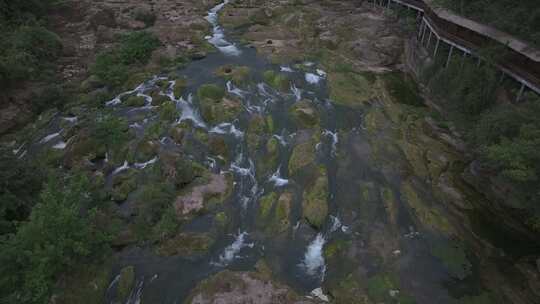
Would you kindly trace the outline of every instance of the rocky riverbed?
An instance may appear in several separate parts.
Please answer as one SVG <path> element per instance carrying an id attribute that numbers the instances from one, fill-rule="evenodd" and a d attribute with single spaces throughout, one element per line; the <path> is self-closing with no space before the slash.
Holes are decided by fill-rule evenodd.
<path id="1" fill-rule="evenodd" d="M 19 132 L 10 143 L 18 159 L 36 159 L 59 168 L 89 172 L 111 202 L 108 207 L 118 231 L 113 242 L 114 254 L 108 263 L 85 270 L 74 280 L 67 279 L 60 285 L 71 292 L 54 297 L 55 303 L 461 303 L 535 303 L 539 298 L 538 248 L 533 241 L 516 236 L 513 230 L 497 226 L 481 211 L 489 202 L 464 179 L 468 163 L 460 138 L 427 104 L 420 88 L 404 67 L 404 44 L 409 34 L 395 17 L 361 1 L 233 1 L 177 6 L 157 22 L 161 41 L 177 42 L 177 35 L 196 35 L 214 46 L 184 68 L 150 77 L 97 108 L 77 104 L 61 112 L 51 111 Z M 188 22 L 176 11 L 189 10 Z M 189 24 L 185 30 L 177 28 L 178 24 Z M 125 20 L 126 26 L 138 26 Z"/>

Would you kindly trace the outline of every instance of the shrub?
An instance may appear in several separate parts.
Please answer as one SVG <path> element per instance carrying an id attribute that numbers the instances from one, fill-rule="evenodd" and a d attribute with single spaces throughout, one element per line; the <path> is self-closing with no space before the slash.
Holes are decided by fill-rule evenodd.
<path id="1" fill-rule="evenodd" d="M 148 32 L 144 31 L 139 32 L 134 32 L 123 36 L 121 40 L 121 44 L 119 50 L 120 61 L 124 64 L 128 65 L 136 63 L 143 64 L 147 63 L 153 51 L 161 45 L 159 39 L 152 34 Z"/>
<path id="2" fill-rule="evenodd" d="M 91 72 L 97 76 L 103 81 L 112 87 L 116 87 L 122 85 L 127 79 L 129 75 L 128 67 L 121 63 L 119 58 L 117 54 L 113 52 L 105 52 L 98 55 L 95 63 L 91 68 Z"/>

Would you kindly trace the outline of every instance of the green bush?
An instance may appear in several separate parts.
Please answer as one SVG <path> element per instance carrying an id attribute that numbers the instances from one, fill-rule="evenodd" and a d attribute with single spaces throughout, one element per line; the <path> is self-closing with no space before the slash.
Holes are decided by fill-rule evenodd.
<path id="1" fill-rule="evenodd" d="M 120 60 L 117 54 L 113 52 L 105 52 L 99 54 L 96 59 L 95 64 L 91 68 L 91 73 L 92 73 L 99 77 L 102 81 L 106 82 L 109 86 L 116 87 L 122 85 L 128 78 L 129 74 L 129 70 L 127 66 L 120 62 Z"/>
<path id="2" fill-rule="evenodd" d="M 139 32 L 134 32 L 123 36 L 121 40 L 121 44 L 118 51 L 119 53 L 120 61 L 124 64 L 128 65 L 137 63 L 140 64 L 146 64 L 150 58 L 153 51 L 161 45 L 159 39 L 152 34 L 148 32 L 144 31 Z"/>

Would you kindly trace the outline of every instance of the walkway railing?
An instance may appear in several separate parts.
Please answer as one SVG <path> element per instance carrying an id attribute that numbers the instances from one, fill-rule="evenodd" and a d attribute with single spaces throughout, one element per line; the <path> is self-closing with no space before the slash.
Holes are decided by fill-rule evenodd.
<path id="1" fill-rule="evenodd" d="M 423 0 L 367 0 L 376 5 L 389 9 L 399 6 L 407 10 L 412 10 L 416 12 L 418 30 L 417 37 L 420 44 L 427 49 L 430 55 L 435 57 L 441 49 L 442 44 L 446 44 L 448 48 L 448 53 L 444 66 L 448 66 L 456 52 L 461 52 L 464 60 L 468 55 L 476 59 L 479 65 L 484 61 L 479 52 L 483 47 L 495 43 L 506 46 L 508 53 L 496 62 L 496 67 L 502 72 L 501 77 L 509 76 L 519 83 L 519 90 L 516 97 L 517 102 L 521 99 L 526 89 L 540 94 L 540 56 L 538 51 L 525 51 L 517 49 L 516 45 L 521 46 L 525 45 L 516 39 L 496 30 L 479 25 L 477 25 L 490 33 L 483 33 L 465 25 L 452 22 L 451 18 L 465 22 L 472 26 L 477 24 L 469 20 L 458 16 L 452 16 L 447 11 L 444 19 Z M 496 35 L 512 40 L 512 44 L 507 39 L 504 45 Z M 430 48 L 433 40 L 435 44 L 432 54 Z"/>

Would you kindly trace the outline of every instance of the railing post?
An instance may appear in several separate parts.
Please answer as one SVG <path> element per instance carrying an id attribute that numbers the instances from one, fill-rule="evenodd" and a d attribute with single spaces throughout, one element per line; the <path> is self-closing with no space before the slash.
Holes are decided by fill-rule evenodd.
<path id="1" fill-rule="evenodd" d="M 429 27 L 426 20 L 424 20 L 425 25 L 424 28 L 424 29 L 421 40 L 421 44 L 423 47 L 423 43 L 426 35 L 425 36 L 426 32 L 426 29 Z"/>
<path id="2" fill-rule="evenodd" d="M 519 102 L 521 99 L 524 92 L 525 86 L 525 84 L 523 83 L 521 83 L 521 87 L 517 96 L 516 101 L 517 102 Z"/>
<path id="3" fill-rule="evenodd" d="M 437 54 L 438 46 L 439 48 L 440 39 L 441 38 L 437 37 L 437 40 L 435 48 L 433 57 L 435 58 Z"/>
<path id="4" fill-rule="evenodd" d="M 426 47 L 426 48 L 429 52 L 430 41 L 432 36 L 432 34 L 433 33 L 430 27 L 430 31 Z"/>
<path id="5" fill-rule="evenodd" d="M 450 49 L 447 59 L 445 67 L 448 67 L 450 62 L 451 57 L 453 52 L 453 47 L 454 49 L 453 45 L 450 45 Z"/>

